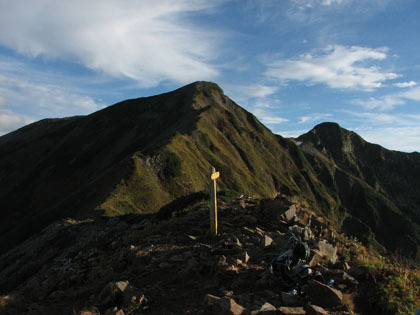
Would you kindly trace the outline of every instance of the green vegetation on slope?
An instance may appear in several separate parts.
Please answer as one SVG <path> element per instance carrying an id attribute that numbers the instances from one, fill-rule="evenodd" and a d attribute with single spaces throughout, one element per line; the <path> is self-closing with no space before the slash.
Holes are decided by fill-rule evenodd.
<path id="1" fill-rule="evenodd" d="M 40 122 L 0 138 L 0 161 L 4 175 L 1 180 L 8 185 L 0 185 L 0 227 L 3 233 L 0 242 L 0 252 L 15 246 L 7 239 L 15 239 L 17 243 L 32 235 L 56 219 L 71 216 L 89 216 L 95 207 L 102 209 L 110 216 L 132 213 L 151 213 L 180 198 L 207 189 L 209 167 L 214 166 L 221 174 L 218 184 L 220 189 L 230 189 L 244 194 L 270 197 L 279 193 L 300 198 L 329 218 L 334 225 L 368 243 L 380 252 L 382 245 L 389 249 L 402 248 L 405 254 L 415 253 L 420 244 L 419 189 L 420 155 L 392 152 L 366 142 L 358 136 L 334 124 L 323 124 L 299 138 L 304 143 L 299 145 L 292 140 L 275 135 L 251 114 L 230 100 L 216 84 L 207 82 L 196 82 L 169 93 L 121 102 L 85 117 Z M 27 162 L 27 155 L 36 157 Z"/>
<path id="2" fill-rule="evenodd" d="M 105 215 L 110 216 L 124 215 L 130 213 L 148 213 L 153 212 L 168 203 L 171 199 L 169 194 L 164 190 L 156 173 L 148 165 L 147 161 L 136 155 L 133 158 L 135 166 L 134 172 L 128 180 L 123 180 L 115 189 L 107 199 L 106 201 L 101 204 L 100 209 L 105 210 Z"/>
<path id="3" fill-rule="evenodd" d="M 256 195 L 269 198 L 280 192 L 289 195 L 300 195 L 302 200 L 306 200 L 311 204 L 323 209 L 333 222 L 339 222 L 337 205 L 324 186 L 318 179 L 301 149 L 291 141 L 274 134 L 260 123 L 255 116 L 241 108 L 222 94 L 220 89 L 209 86 L 198 91 L 193 98 L 192 108 L 200 109 L 200 114 L 194 129 L 187 133 L 177 133 L 164 145 L 159 150 L 147 155 L 141 155 L 142 170 L 120 185 L 102 206 L 111 215 L 126 213 L 130 208 L 132 212 L 154 212 L 166 203 L 189 194 L 207 189 L 209 167 L 214 166 L 221 174 L 218 184 L 219 189 L 228 189 L 250 195 Z M 148 196 L 150 202 L 145 199 L 128 197 L 135 187 L 142 191 L 141 196 Z M 140 173 L 147 183 L 154 183 L 152 188 L 139 182 Z M 165 171 L 166 164 L 177 170 L 172 175 Z M 162 204 L 155 201 L 162 200 Z"/>
<path id="4" fill-rule="evenodd" d="M 419 251 L 420 243 L 420 221 L 419 217 L 420 191 L 420 178 L 414 174 L 420 170 L 420 155 L 386 150 L 380 146 L 368 143 L 353 132 L 344 129 L 334 123 L 324 123 L 317 126 L 311 131 L 297 139 L 317 176 L 328 189 L 329 194 L 337 201 L 343 210 L 342 222 L 341 226 L 346 233 L 355 236 L 379 250 L 383 246 L 392 252 L 398 249 L 406 256 L 416 256 Z"/>

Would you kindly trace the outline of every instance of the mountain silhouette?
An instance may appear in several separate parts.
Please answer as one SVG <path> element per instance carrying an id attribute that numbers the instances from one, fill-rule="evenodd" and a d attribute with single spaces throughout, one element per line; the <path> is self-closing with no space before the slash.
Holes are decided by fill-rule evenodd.
<path id="1" fill-rule="evenodd" d="M 85 218 L 100 215 L 114 216 L 135 213 L 153 213 L 177 199 L 208 189 L 208 169 L 213 165 L 220 173 L 219 188 L 244 194 L 272 197 L 280 194 L 292 196 L 317 209 L 339 228 L 380 250 L 400 250 L 409 255 L 416 255 L 420 242 L 419 195 L 420 154 L 395 152 L 366 142 L 357 135 L 332 123 L 321 124 L 297 139 L 287 139 L 273 133 L 248 112 L 229 99 L 216 84 L 208 82 L 196 82 L 171 92 L 151 97 L 123 101 L 87 116 L 42 120 L 0 137 L 0 253 L 4 252 L 37 233 L 55 220 L 68 217 Z"/>
<path id="2" fill-rule="evenodd" d="M 420 154 L 416 152 L 408 153 L 388 150 L 378 145 L 369 143 L 353 132 L 342 128 L 337 123 L 323 123 L 296 139 L 321 180 L 329 189 L 331 194 L 345 209 L 342 225 L 344 231 L 360 238 L 365 242 L 374 237 L 387 248 L 413 254 L 417 253 L 420 236 L 420 176 Z"/>

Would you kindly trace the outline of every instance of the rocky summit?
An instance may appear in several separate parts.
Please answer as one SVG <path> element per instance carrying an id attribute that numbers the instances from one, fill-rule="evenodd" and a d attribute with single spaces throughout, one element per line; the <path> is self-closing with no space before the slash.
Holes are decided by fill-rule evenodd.
<path id="1" fill-rule="evenodd" d="M 104 218 L 88 221 L 64 220 L 51 225 L 35 237 L 28 240 L 2 257 L 0 279 L 2 290 L 7 291 L 1 301 L 7 314 L 29 313 L 43 314 L 176 314 L 351 314 L 365 306 L 363 292 L 360 288 L 366 285 L 367 278 L 357 267 L 347 263 L 344 245 L 354 247 L 352 253 L 357 256 L 364 252 L 361 244 L 350 240 L 328 228 L 330 224 L 305 206 L 280 195 L 274 200 L 262 200 L 247 196 L 242 196 L 229 202 L 219 202 L 220 233 L 216 236 L 209 234 L 209 217 L 207 201 L 197 201 L 185 208 L 174 211 L 169 219 L 159 221 L 158 216 Z M 307 261 L 314 270 L 321 273 L 325 281 L 309 280 L 298 286 L 284 287 L 276 276 L 269 272 L 269 265 L 273 258 L 288 249 L 290 236 L 299 237 L 309 244 L 311 253 Z M 291 208 L 294 216 L 285 215 Z"/>

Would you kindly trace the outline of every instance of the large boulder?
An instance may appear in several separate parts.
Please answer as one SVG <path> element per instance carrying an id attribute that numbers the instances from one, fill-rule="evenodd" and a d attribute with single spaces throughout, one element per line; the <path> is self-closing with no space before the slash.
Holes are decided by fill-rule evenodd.
<path id="1" fill-rule="evenodd" d="M 305 315 L 306 313 L 303 307 L 280 307 L 276 310 L 278 310 L 279 314 L 286 315 Z"/>
<path id="2" fill-rule="evenodd" d="M 257 312 L 253 312 L 253 314 L 256 313 L 254 314 L 262 315 L 277 314 L 277 310 L 276 307 L 271 304 L 267 302 L 265 302 Z"/>
<path id="3" fill-rule="evenodd" d="M 212 295 L 210 294 L 205 295 L 204 304 L 212 308 L 213 314 L 230 315 L 238 315 L 246 313 L 246 309 L 240 305 L 236 303 L 237 302 L 233 299 L 228 297 L 223 297 L 223 298 Z"/>
<path id="4" fill-rule="evenodd" d="M 317 248 L 322 256 L 322 257 L 326 257 L 332 264 L 335 264 L 337 260 L 337 248 L 334 246 L 330 244 L 325 240 L 320 240 L 315 244 L 315 248 Z"/>
<path id="5" fill-rule="evenodd" d="M 282 301 L 284 304 L 285 305 L 293 305 L 300 304 L 301 300 L 300 296 L 296 294 L 292 294 L 287 292 L 281 292 L 281 295 Z"/>
<path id="6" fill-rule="evenodd" d="M 309 315 L 329 315 L 329 313 L 321 307 L 319 306 L 308 304 L 306 308 L 306 314 Z"/>
<path id="7" fill-rule="evenodd" d="M 323 256 L 321 252 L 319 250 L 315 249 L 311 249 L 310 251 L 310 255 L 308 261 L 308 265 L 311 267 L 317 266 L 322 260 Z"/>
<path id="8" fill-rule="evenodd" d="M 304 288 L 304 290 L 307 294 L 313 304 L 318 305 L 322 307 L 333 307 L 341 305 L 343 297 L 342 292 L 315 280 L 311 280 Z"/>
<path id="9" fill-rule="evenodd" d="M 296 207 L 295 205 L 291 205 L 281 216 L 282 219 L 288 223 L 292 223 L 296 221 Z"/>

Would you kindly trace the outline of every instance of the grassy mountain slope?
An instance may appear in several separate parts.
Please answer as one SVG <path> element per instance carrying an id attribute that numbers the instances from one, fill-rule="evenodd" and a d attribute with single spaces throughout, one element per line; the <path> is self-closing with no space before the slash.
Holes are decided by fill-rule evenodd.
<path id="1" fill-rule="evenodd" d="M 178 91 L 153 97 L 128 100 L 114 105 L 85 117 L 74 117 L 63 119 L 47 119 L 27 126 L 0 138 L 0 229 L 1 233 L 0 252 L 10 247 L 38 231 L 47 224 L 58 218 L 86 215 L 107 197 L 121 179 L 129 177 L 133 169 L 132 155 L 137 151 L 144 152 L 152 151 L 166 142 L 177 132 L 186 132 L 194 127 L 200 108 L 196 109 L 183 105 L 190 104 L 194 87 L 188 86 Z"/>
<path id="2" fill-rule="evenodd" d="M 177 198 L 207 189 L 208 171 L 212 165 L 222 174 L 218 182 L 220 188 L 232 190 L 245 194 L 270 197 L 280 193 L 293 196 L 321 211 L 336 225 L 351 233 L 355 231 L 364 241 L 376 244 L 375 233 L 379 235 L 378 240 L 390 249 L 409 243 L 409 249 L 418 247 L 420 240 L 418 232 L 416 188 L 408 194 L 384 194 L 385 189 L 390 190 L 399 181 L 386 181 L 386 174 L 378 178 L 378 187 L 372 184 L 372 179 L 366 170 L 375 158 L 362 146 L 351 155 L 347 154 L 349 142 L 340 142 L 341 134 L 348 134 L 344 129 L 337 128 L 325 134 L 340 139 L 328 146 L 322 146 L 324 138 L 311 138 L 309 134 L 300 139 L 304 144 L 299 146 L 293 141 L 274 134 L 249 113 L 230 100 L 216 84 L 207 82 L 196 82 L 175 91 L 152 97 L 124 101 L 87 116 L 41 121 L 30 125 L 0 138 L 0 254 L 34 234 L 56 219 L 70 217 L 86 217 L 102 213 L 111 216 L 133 213 L 148 213 L 155 212 Z M 406 180 L 411 186 L 418 183 L 411 178 L 402 175 L 400 180 Z M 416 171 L 420 164 L 414 155 L 412 167 Z M 399 227 L 389 232 L 387 226 L 389 222 Z M 400 233 L 404 225 L 406 232 Z M 385 169 L 390 165 L 382 164 Z"/>
<path id="3" fill-rule="evenodd" d="M 405 153 L 387 150 L 380 146 L 366 142 L 355 133 L 344 129 L 334 123 L 324 123 L 317 126 L 305 135 L 300 136 L 297 140 L 323 183 L 333 189 L 332 193 L 337 201 L 346 209 L 347 215 L 342 224 L 343 230 L 358 237 L 366 242 L 374 237 L 387 248 L 393 250 L 399 250 L 408 255 L 417 255 L 420 237 L 420 153 Z"/>
<path id="4" fill-rule="evenodd" d="M 216 84 L 204 82 L 196 82 L 172 92 L 152 97 L 129 100 L 114 105 L 90 115 L 60 119 L 47 119 L 27 126 L 0 138 L 0 252 L 3 252 L 39 231 L 54 220 L 65 217 L 89 217 L 98 206 L 111 215 L 128 213 L 153 212 L 178 197 L 205 189 L 207 185 L 207 175 L 210 165 L 214 165 L 222 174 L 219 187 L 265 196 L 274 195 L 278 190 L 289 193 L 302 192 L 302 197 L 312 201 L 325 199 L 313 173 L 299 149 L 290 141 L 274 135 L 250 114 L 228 99 Z M 326 200 L 324 204 L 329 205 L 333 200 Z M 315 182 L 308 184 L 307 177 Z"/>
<path id="5" fill-rule="evenodd" d="M 121 183 L 114 192 L 101 206 L 110 215 L 114 215 L 132 212 L 154 212 L 170 200 L 190 193 L 207 189 L 209 167 L 214 166 L 222 174 L 218 181 L 220 189 L 228 189 L 248 194 L 256 194 L 262 196 L 273 196 L 280 192 L 293 195 L 301 194 L 303 198 L 313 203 L 320 202 L 329 207 L 333 207 L 334 201 L 326 194 L 299 148 L 292 142 L 272 133 L 251 114 L 240 107 L 228 98 L 218 86 L 208 83 L 199 83 L 193 101 L 193 107 L 202 109 L 195 128 L 189 132 L 175 134 L 167 144 L 150 153 L 138 152 L 133 156 L 137 168 L 130 179 Z M 171 176 L 164 170 L 168 168 L 168 154 L 176 161 L 181 161 L 177 165 L 178 169 L 172 164 Z M 143 194 L 139 197 L 138 190 L 139 185 Z"/>

